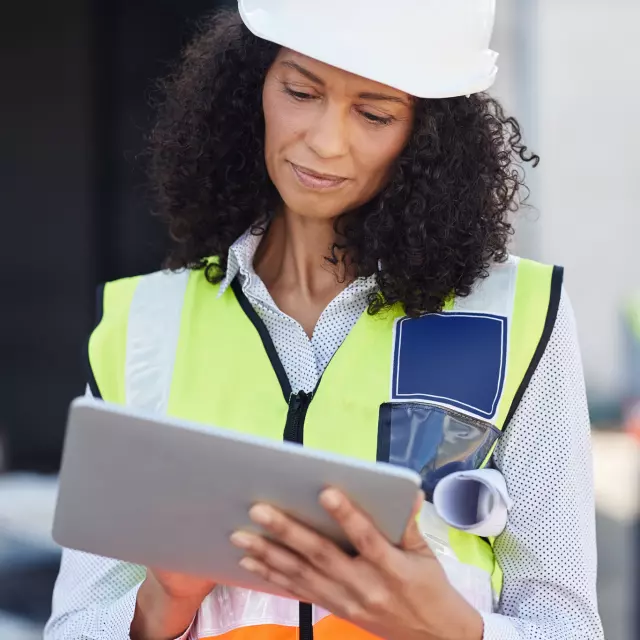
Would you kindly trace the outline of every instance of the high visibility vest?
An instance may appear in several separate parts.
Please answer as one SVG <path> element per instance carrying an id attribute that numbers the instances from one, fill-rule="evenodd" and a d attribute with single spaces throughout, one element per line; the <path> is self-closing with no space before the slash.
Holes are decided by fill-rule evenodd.
<path id="1" fill-rule="evenodd" d="M 626 364 L 625 377 L 625 387 L 626 405 L 624 415 L 624 429 L 636 439 L 640 439 L 640 293 L 631 297 L 625 306 L 624 313 L 625 335 L 626 339 L 624 347 Z"/>
<path id="2" fill-rule="evenodd" d="M 562 269 L 512 257 L 494 266 L 469 297 L 449 300 L 442 313 L 407 319 L 399 306 L 372 316 L 364 312 L 332 359 L 310 401 L 304 402 L 292 390 L 267 331 L 236 283 L 219 296 L 219 286 L 210 285 L 202 271 L 164 272 L 113 282 L 104 287 L 102 317 L 89 342 L 89 353 L 94 389 L 104 400 L 276 440 L 299 438 L 305 446 L 368 461 L 388 461 L 396 435 L 388 419 L 390 410 L 412 411 L 414 429 L 421 410 L 430 407 L 499 433 L 510 422 L 550 337 L 556 318 L 562 284 Z M 200 638 L 291 640 L 307 633 L 312 623 L 315 638 L 373 638 L 368 634 L 314 606 L 236 588 L 219 587 L 205 600 L 198 616 L 196 634 Z M 487 588 L 499 597 L 503 575 L 493 555 L 492 541 L 445 527 L 446 543 L 460 564 L 485 577 Z M 488 464 L 494 445 L 477 462 L 478 467 Z"/>
<path id="3" fill-rule="evenodd" d="M 640 343 L 640 292 L 630 298 L 627 302 L 624 308 L 624 315 L 625 321 L 632 336 Z"/>

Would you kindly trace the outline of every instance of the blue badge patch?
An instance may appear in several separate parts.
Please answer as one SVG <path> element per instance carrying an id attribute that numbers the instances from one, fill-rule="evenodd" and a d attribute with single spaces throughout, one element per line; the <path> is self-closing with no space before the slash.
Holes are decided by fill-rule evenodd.
<path id="1" fill-rule="evenodd" d="M 392 400 L 397 401 L 419 400 L 444 403 L 486 419 L 492 419 L 496 414 L 504 382 L 507 352 L 507 317 L 474 313 L 427 314 L 419 318 L 403 318 L 397 322 L 394 350 Z"/>

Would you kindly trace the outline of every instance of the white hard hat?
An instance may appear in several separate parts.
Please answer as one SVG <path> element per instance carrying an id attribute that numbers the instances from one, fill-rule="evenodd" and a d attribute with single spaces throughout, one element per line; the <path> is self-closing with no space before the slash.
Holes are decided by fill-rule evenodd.
<path id="1" fill-rule="evenodd" d="M 495 19 L 495 0 L 239 0 L 239 12 L 245 24 L 255 35 L 320 61 L 422 98 L 442 98 L 468 95 L 486 90 L 494 83 L 497 72 L 496 62 L 498 55 L 489 48 Z"/>

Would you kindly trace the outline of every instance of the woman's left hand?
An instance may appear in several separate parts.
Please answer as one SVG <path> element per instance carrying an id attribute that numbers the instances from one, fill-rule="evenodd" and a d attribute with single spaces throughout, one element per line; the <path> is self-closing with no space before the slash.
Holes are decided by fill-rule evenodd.
<path id="1" fill-rule="evenodd" d="M 321 494 L 320 503 L 343 529 L 359 555 L 353 559 L 328 540 L 269 506 L 257 505 L 250 512 L 252 520 L 268 532 L 279 545 L 261 536 L 240 532 L 232 535 L 232 542 L 248 554 L 241 563 L 244 568 L 263 578 L 293 599 L 315 604 L 385 640 L 483 640 L 483 619 L 450 584 L 439 562 L 419 531 L 416 519 L 424 498 L 421 492 L 399 548 L 393 546 L 375 527 L 369 518 L 338 491 L 330 489 Z"/>

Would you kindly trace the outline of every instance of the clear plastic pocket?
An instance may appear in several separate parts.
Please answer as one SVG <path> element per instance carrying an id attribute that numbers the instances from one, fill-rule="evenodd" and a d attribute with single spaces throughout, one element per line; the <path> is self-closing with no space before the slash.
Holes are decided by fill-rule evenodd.
<path id="1" fill-rule="evenodd" d="M 378 460 L 412 469 L 422 476 L 423 486 L 427 499 L 431 501 L 435 487 L 439 480 L 454 472 L 480 469 L 501 433 L 490 423 L 453 411 L 425 403 L 414 402 L 410 403 L 385 403 L 380 408 L 378 430 Z"/>

